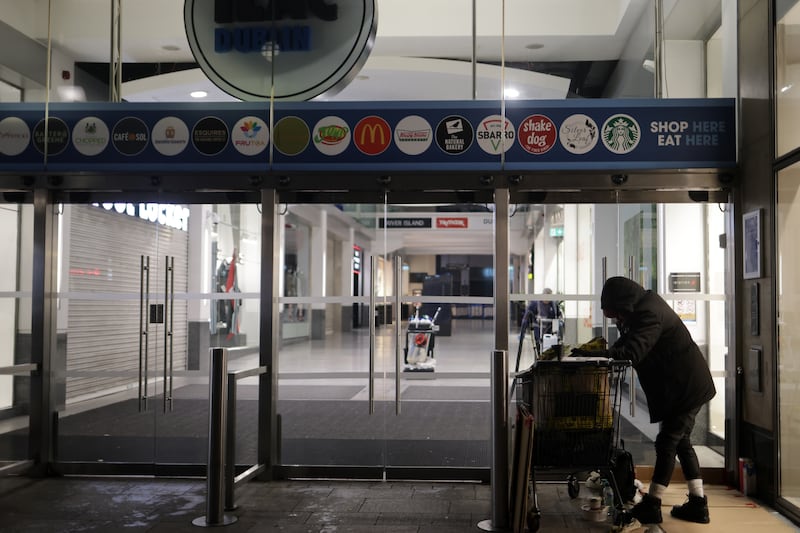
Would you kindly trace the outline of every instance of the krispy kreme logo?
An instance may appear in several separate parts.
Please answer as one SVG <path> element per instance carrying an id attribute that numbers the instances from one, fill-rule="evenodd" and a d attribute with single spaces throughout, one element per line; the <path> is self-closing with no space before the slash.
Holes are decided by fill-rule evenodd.
<path id="1" fill-rule="evenodd" d="M 468 218 L 464 217 L 447 217 L 445 218 L 436 218 L 436 228 L 447 229 L 468 229 Z"/>

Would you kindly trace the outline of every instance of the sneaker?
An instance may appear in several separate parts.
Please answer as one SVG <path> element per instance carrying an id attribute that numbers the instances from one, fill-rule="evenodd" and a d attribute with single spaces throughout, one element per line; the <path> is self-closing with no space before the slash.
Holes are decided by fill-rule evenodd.
<path id="1" fill-rule="evenodd" d="M 680 506 L 674 505 L 671 511 L 671 516 L 683 520 L 697 523 L 708 524 L 710 520 L 708 509 L 706 496 L 701 497 L 692 495 L 688 495 L 688 500 Z"/>
<path id="2" fill-rule="evenodd" d="M 631 508 L 630 514 L 642 524 L 658 524 L 662 522 L 661 503 L 661 499 L 654 497 L 649 494 L 644 494 L 640 502 Z"/>

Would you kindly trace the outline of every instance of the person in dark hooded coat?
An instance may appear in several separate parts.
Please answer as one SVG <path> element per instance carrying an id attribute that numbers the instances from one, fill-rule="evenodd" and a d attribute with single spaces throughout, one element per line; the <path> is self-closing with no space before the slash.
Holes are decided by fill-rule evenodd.
<path id="1" fill-rule="evenodd" d="M 675 464 L 677 454 L 689 489 L 688 502 L 673 507 L 671 515 L 677 518 L 700 523 L 709 523 L 707 499 L 704 494 L 699 463 L 690 439 L 696 416 L 702 406 L 715 396 L 716 391 L 706 359 L 679 316 L 659 295 L 624 277 L 612 277 L 605 282 L 601 296 L 601 307 L 605 316 L 616 320 L 620 337 L 608 350 L 608 357 L 618 360 L 629 360 L 636 371 L 647 400 L 651 421 L 659 424 L 659 432 L 655 440 L 656 460 L 648 493 L 631 510 L 631 514 L 642 523 L 661 523 L 661 497 L 669 484 Z"/>

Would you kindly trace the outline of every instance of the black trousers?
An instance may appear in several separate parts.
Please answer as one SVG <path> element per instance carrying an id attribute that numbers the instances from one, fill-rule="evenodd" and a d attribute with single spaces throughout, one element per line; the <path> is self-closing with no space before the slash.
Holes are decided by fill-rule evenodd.
<path id="1" fill-rule="evenodd" d="M 656 461 L 651 481 L 668 487 L 675 466 L 676 456 L 680 459 L 681 467 L 686 480 L 697 479 L 701 477 L 698 458 L 690 441 L 690 437 L 700 406 L 690 412 L 666 419 L 660 423 L 660 429 L 655 441 Z"/>

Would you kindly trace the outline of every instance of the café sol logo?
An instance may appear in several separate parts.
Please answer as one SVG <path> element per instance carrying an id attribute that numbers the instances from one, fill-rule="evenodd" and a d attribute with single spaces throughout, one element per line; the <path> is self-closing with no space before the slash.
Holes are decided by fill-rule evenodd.
<path id="1" fill-rule="evenodd" d="M 184 19 L 186 34 L 196 61 L 209 79 L 228 94 L 245 101 L 261 101 L 270 99 L 292 101 L 308 100 L 321 95 L 330 96 L 338 92 L 352 80 L 364 64 L 371 50 L 377 30 L 376 0 L 236 0 L 184 0 Z"/>

